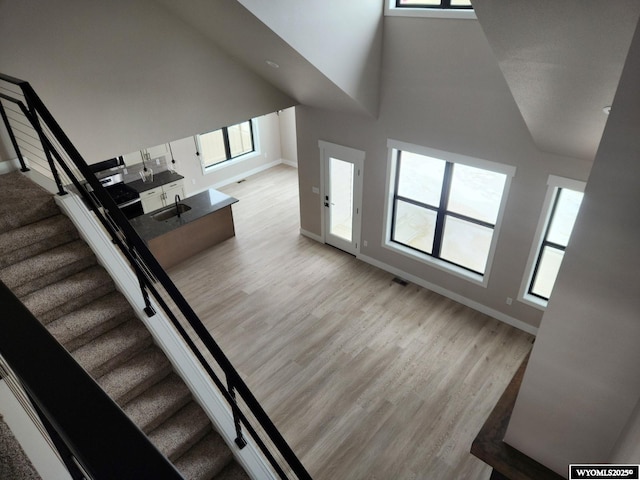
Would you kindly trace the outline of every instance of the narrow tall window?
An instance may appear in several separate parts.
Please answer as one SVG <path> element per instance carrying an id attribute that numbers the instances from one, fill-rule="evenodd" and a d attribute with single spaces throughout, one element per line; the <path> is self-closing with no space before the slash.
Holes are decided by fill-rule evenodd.
<path id="1" fill-rule="evenodd" d="M 531 249 L 525 275 L 522 280 L 519 296 L 520 300 L 533 306 L 540 308 L 546 307 L 554 286 L 582 202 L 585 183 L 579 181 L 551 175 L 548 180 L 548 188 L 534 240 Z"/>
<path id="2" fill-rule="evenodd" d="M 544 300 L 548 300 L 550 296 L 572 232 L 583 197 L 583 193 L 566 188 L 557 188 L 551 211 L 534 267 L 528 293 Z"/>
<path id="3" fill-rule="evenodd" d="M 238 157 L 255 150 L 252 122 L 247 121 L 239 124 L 227 127 L 211 132 L 197 136 L 200 148 L 200 156 L 203 167 L 207 168 Z"/>
<path id="4" fill-rule="evenodd" d="M 495 233 L 503 203 L 504 194 L 512 167 L 499 168 L 498 164 L 436 151 L 417 153 L 404 149 L 393 149 L 390 185 L 391 196 L 387 246 L 400 249 L 405 253 L 413 253 L 423 259 L 433 259 L 469 272 L 481 278 L 485 275 L 495 240 Z M 425 154 L 431 152 L 443 154 L 438 156 Z"/>

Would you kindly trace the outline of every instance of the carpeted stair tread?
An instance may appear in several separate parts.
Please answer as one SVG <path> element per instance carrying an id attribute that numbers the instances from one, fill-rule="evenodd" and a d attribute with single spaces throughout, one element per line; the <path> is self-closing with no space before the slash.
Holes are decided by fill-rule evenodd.
<path id="1" fill-rule="evenodd" d="M 96 260 L 93 252 L 85 242 L 80 239 L 75 241 L 59 246 L 4 268 L 0 270 L 0 278 L 18 297 L 23 296 L 43 287 L 61 280 L 94 264 Z"/>
<path id="2" fill-rule="evenodd" d="M 125 297 L 119 291 L 113 291 L 48 324 L 46 329 L 68 350 L 74 350 L 130 318 L 134 317 L 134 312 Z"/>
<path id="3" fill-rule="evenodd" d="M 175 461 L 175 466 L 186 480 L 209 480 L 213 478 L 225 468 L 230 463 L 234 460 L 231 452 L 227 445 L 219 434 L 212 429 L 209 433 L 183 455 Z"/>
<path id="4" fill-rule="evenodd" d="M 191 401 L 191 392 L 179 376 L 173 373 L 168 376 L 147 390 L 124 406 L 123 409 L 128 416 L 142 431 L 146 433 L 154 429 Z"/>
<path id="5" fill-rule="evenodd" d="M 250 480 L 249 476 L 235 460 L 234 460 L 221 472 L 215 477 L 215 480 Z"/>
<path id="6" fill-rule="evenodd" d="M 149 332 L 139 319 L 131 319 L 98 337 L 91 342 L 73 351 L 71 356 L 93 377 L 100 377 L 120 364 L 125 362 L 152 343 L 152 339 Z"/>
<path id="7" fill-rule="evenodd" d="M 29 294 L 21 298 L 22 302 L 40 321 L 46 324 L 114 290 L 115 286 L 110 276 L 102 267 L 95 265 L 53 284 L 47 286 L 35 292 Z"/>
<path id="8" fill-rule="evenodd" d="M 171 371 L 171 365 L 163 352 L 153 345 L 121 365 L 97 379 L 97 382 L 110 397 L 121 406 L 127 403 L 168 375 Z"/>
<path id="9" fill-rule="evenodd" d="M 2 175 L 2 189 L 0 189 L 0 233 L 15 229 L 25 225 L 31 224 L 60 213 L 52 194 L 48 192 L 27 178 L 21 173 L 17 171 Z M 29 202 L 24 202 L 27 197 Z"/>
<path id="10" fill-rule="evenodd" d="M 76 239 L 79 235 L 74 225 L 69 218 L 62 214 L 59 214 L 34 223 L 14 229 L 0 234 L 0 269 L 24 259 Z"/>
<path id="11" fill-rule="evenodd" d="M 209 420 L 206 414 L 198 404 L 192 401 L 170 418 L 148 434 L 149 439 L 158 449 L 162 453 L 173 462 L 194 445 L 212 428 Z"/>

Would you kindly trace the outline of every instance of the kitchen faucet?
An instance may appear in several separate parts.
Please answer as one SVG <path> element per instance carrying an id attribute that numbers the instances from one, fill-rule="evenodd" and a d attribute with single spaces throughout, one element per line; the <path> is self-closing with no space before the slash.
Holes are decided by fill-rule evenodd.
<path id="1" fill-rule="evenodd" d="M 178 193 L 175 196 L 175 205 L 178 218 L 180 218 L 180 214 L 179 203 L 181 199 Z"/>

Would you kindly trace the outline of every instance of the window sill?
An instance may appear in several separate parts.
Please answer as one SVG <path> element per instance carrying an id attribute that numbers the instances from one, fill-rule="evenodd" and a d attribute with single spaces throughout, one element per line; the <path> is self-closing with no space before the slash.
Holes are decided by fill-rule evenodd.
<path id="1" fill-rule="evenodd" d="M 225 161 L 211 166 L 207 167 L 202 166 L 203 175 L 210 174 L 241 163 L 245 161 L 250 159 L 255 158 L 261 155 L 261 151 L 253 151 L 230 160 Z"/>
<path id="2" fill-rule="evenodd" d="M 542 299 L 528 294 L 526 294 L 517 299 L 521 302 L 540 310 L 545 311 L 548 303 L 548 301 Z"/>
<path id="3" fill-rule="evenodd" d="M 488 274 L 480 275 L 469 271 L 457 266 L 444 261 L 416 251 L 389 241 L 383 241 L 383 247 L 424 264 L 446 272 L 475 284 L 486 288 L 488 283 Z"/>

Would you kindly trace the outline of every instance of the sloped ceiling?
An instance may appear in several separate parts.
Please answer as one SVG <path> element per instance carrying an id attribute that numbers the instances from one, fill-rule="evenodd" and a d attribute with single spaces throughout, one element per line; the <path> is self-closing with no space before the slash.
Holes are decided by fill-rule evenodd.
<path id="1" fill-rule="evenodd" d="M 154 0 L 189 26 L 214 42 L 242 64 L 300 103 L 315 107 L 375 116 L 377 112 L 378 91 L 376 82 L 373 94 L 374 102 L 363 101 L 346 86 L 337 84 L 324 67 L 301 53 L 292 43 L 290 38 L 283 39 L 281 33 L 276 33 L 274 25 L 267 25 L 238 1 L 234 0 L 217 1 L 201 0 Z M 373 65 L 375 78 L 379 78 L 379 70 L 381 33 L 373 40 L 379 44 L 372 46 L 373 60 L 362 60 L 368 66 Z M 277 10 L 287 19 L 286 12 L 282 12 L 284 6 L 269 3 L 268 8 Z M 382 24 L 382 3 L 377 1 L 379 13 L 379 23 Z M 280 68 L 273 68 L 266 63 L 267 59 L 278 64 Z M 331 35 L 327 34 L 326 42 L 331 42 Z M 326 25 L 327 31 L 331 32 L 331 25 Z"/>
<path id="2" fill-rule="evenodd" d="M 508 0 L 472 0 L 480 24 L 496 56 L 502 71 L 534 140 L 540 149 L 547 152 L 589 160 L 594 159 L 607 119 L 602 109 L 612 103 L 634 31 L 640 15 L 640 3 L 636 0 Z"/>

